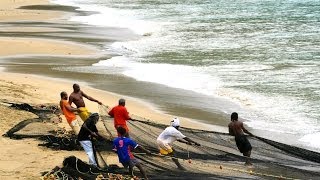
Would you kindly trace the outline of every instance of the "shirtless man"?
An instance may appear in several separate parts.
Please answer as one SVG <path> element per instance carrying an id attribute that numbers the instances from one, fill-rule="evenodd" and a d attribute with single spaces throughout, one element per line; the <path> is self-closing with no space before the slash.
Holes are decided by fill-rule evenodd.
<path id="1" fill-rule="evenodd" d="M 89 96 L 82 91 L 80 90 L 80 86 L 77 84 L 73 84 L 73 89 L 74 91 L 70 94 L 69 99 L 69 104 L 71 105 L 73 102 L 76 105 L 79 110 L 78 113 L 82 120 L 85 121 L 90 115 L 91 114 L 85 106 L 85 104 L 83 98 L 84 97 L 91 101 L 96 102 L 100 105 L 102 104 L 101 102 Z"/>
<path id="2" fill-rule="evenodd" d="M 231 115 L 231 121 L 228 126 L 229 128 L 229 134 L 236 137 L 235 138 L 236 144 L 240 152 L 246 157 L 246 161 L 245 165 L 252 165 L 250 161 L 250 158 L 252 147 L 250 143 L 244 133 L 246 133 L 250 135 L 251 136 L 253 136 L 254 135 L 244 128 L 243 123 L 240 121 L 238 121 L 238 114 L 235 112 L 234 111 Z"/>

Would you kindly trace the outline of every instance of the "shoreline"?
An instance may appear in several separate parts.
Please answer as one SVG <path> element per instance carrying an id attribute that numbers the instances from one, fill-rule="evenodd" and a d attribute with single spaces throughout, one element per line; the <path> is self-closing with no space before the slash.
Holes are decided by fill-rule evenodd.
<path id="1" fill-rule="evenodd" d="M 93 73 L 90 72 L 87 67 L 101 60 L 105 60 L 114 56 L 105 51 L 105 55 L 98 56 L 88 55 L 90 56 L 76 55 L 70 56 L 69 54 L 57 55 L 50 54 L 39 56 L 31 54 L 28 56 L 22 54 L 18 56 L 10 57 L 2 63 L 8 68 L 4 71 L 24 74 L 29 73 L 45 77 L 67 79 L 75 82 L 79 81 L 84 82 L 94 88 L 113 93 L 118 92 L 126 97 L 130 97 L 143 103 L 148 104 L 152 109 L 172 117 L 176 116 L 181 117 L 187 121 L 189 125 L 199 124 L 197 126 L 206 128 L 214 131 L 227 132 L 227 125 L 229 122 L 229 115 L 225 112 L 212 112 L 208 109 L 203 110 L 193 106 L 179 106 L 187 97 L 189 102 L 199 102 L 198 105 L 204 103 L 209 107 L 217 99 L 204 100 L 208 97 L 203 96 L 199 99 L 189 92 L 183 90 L 165 87 L 166 86 L 152 84 L 153 88 L 150 87 L 149 83 L 139 82 L 126 77 L 98 74 L 94 73 L 95 69 L 99 73 L 99 68 L 92 69 Z M 97 47 L 95 53 L 99 54 L 103 49 L 98 49 L 96 41 L 103 42 L 107 40 L 101 37 L 97 38 L 97 34 L 93 33 L 87 29 L 88 34 L 79 31 L 76 27 L 82 28 L 83 25 L 74 23 L 74 29 L 70 32 L 76 32 L 79 34 L 76 38 L 66 39 L 76 44 L 82 41 L 81 36 L 88 38 L 94 43 L 87 43 L 91 47 Z M 111 32 L 112 36 L 116 34 L 116 30 L 108 28 L 97 28 L 99 32 L 106 30 L 102 35 L 107 35 L 111 43 L 118 40 L 120 35 L 113 39 L 107 34 Z M 247 128 L 251 131 L 262 137 L 267 137 L 264 131 Z M 177 101 L 173 104 L 166 102 L 161 104 L 157 102 L 172 98 Z M 117 34 L 126 34 L 130 38 L 137 38 L 123 29 Z M 56 32 L 56 37 L 62 38 L 61 42 L 64 42 L 62 37 L 67 32 Z M 287 142 L 286 138 L 273 138 L 283 143 Z M 163 96 L 159 98 L 151 97 L 154 90 L 158 93 L 156 96 Z M 70 15 L 69 11 L 65 12 L 61 11 L 62 17 L 66 17 L 66 13 Z M 40 38 L 51 39 L 40 35 L 40 37 L 35 36 L 34 40 Z M 227 106 L 222 100 L 219 104 L 222 106 Z M 84 28 L 91 29 L 96 27 L 86 26 Z M 79 70 L 78 72 L 72 70 L 73 67 Z M 61 29 L 70 30 L 70 27 Z M 52 31 L 45 28 L 44 31 Z M 157 92 L 163 88 L 163 92 Z M 293 137 L 289 133 L 287 137 Z M 297 145 L 293 143 L 290 140 L 290 144 Z M 73 24 L 73 21 L 66 24 Z M 79 52 L 84 52 L 82 48 Z M 38 30 L 44 27 L 40 27 L 36 30 Z M 231 111 L 231 108 L 225 111 Z M 0 60 L 0 66 L 2 61 L 4 60 Z M 56 61 L 58 63 L 52 63 Z M 50 26 L 55 28 L 58 27 Z"/>
<path id="2" fill-rule="evenodd" d="M 23 74 L 28 73 L 50 78 L 64 78 L 69 77 L 68 80 L 72 79 L 75 81 L 83 81 L 83 78 L 79 78 L 75 79 L 71 74 L 76 74 L 71 72 L 51 71 L 55 68 L 60 68 L 61 64 L 69 64 L 78 67 L 82 65 L 86 66 L 97 62 L 101 59 L 109 58 L 113 56 L 107 53 L 100 53 L 102 50 L 97 48 L 97 43 L 90 44 L 86 47 L 81 43 L 76 43 L 81 41 L 80 37 L 76 42 L 72 41 L 78 38 L 70 39 L 70 43 L 62 39 L 67 32 L 63 31 L 65 29 L 61 27 L 50 26 L 51 29 L 39 27 L 35 29 L 30 28 L 30 24 L 28 24 L 27 32 L 20 30 L 20 32 L 14 31 L 14 27 L 8 27 L 13 35 L 23 33 L 27 36 L 34 31 L 39 32 L 51 33 L 54 32 L 58 38 L 60 35 L 62 40 L 52 41 L 47 37 L 42 37 L 42 35 L 32 36 L 25 39 L 21 36 L 21 41 L 26 40 L 32 40 L 31 44 L 35 44 L 38 46 L 47 47 L 47 45 L 52 45 L 54 49 L 59 47 L 55 52 L 50 51 L 53 48 L 47 48 L 41 49 L 29 46 L 29 49 L 21 50 L 23 48 L 17 48 L 22 52 L 15 51 L 14 44 L 20 40 L 18 39 L 9 39 L 13 46 L 12 51 L 0 52 L 3 55 L 0 61 L 0 65 L 7 68 L 4 71 Z M 144 99 L 124 93 L 120 93 L 124 96 L 133 98 L 137 101 L 145 103 L 152 106 L 151 109 L 155 110 L 171 117 L 179 116 L 184 118 L 188 123 L 194 127 L 199 127 L 209 129 L 213 129 L 226 132 L 226 127 L 213 123 L 209 124 L 204 121 L 198 122 L 197 120 L 184 115 L 185 112 L 188 112 L 192 118 L 194 113 L 202 114 L 206 117 L 212 117 L 212 115 L 202 111 L 195 111 L 195 109 L 189 109 L 189 107 L 184 107 L 169 113 L 165 113 L 162 109 L 157 107 L 155 101 L 150 101 L 146 98 Z M 124 34 L 127 38 L 138 38 L 124 30 L 122 30 L 118 34 Z M 103 28 L 99 31 L 106 29 L 114 36 L 116 32 L 111 28 Z M 85 34 L 85 38 L 91 38 L 93 33 L 89 34 L 81 33 L 80 32 L 79 37 Z M 111 91 L 95 86 L 90 87 L 114 93 L 115 90 Z M 66 15 L 70 15 L 70 12 L 63 12 L 60 20 L 63 20 Z M 98 41 L 97 36 L 100 33 L 93 35 L 92 42 Z M 65 30 L 79 33 L 77 29 L 71 31 L 68 26 Z M 84 26 L 71 22 L 67 22 L 78 27 Z M 83 59 L 79 64 L 79 60 L 73 62 L 76 58 Z M 116 35 L 115 40 L 122 39 Z M 101 42 L 107 42 L 102 37 Z M 46 41 L 46 42 L 42 46 L 41 41 Z M 65 47 L 69 47 L 69 50 L 65 51 Z M 67 61 L 61 61 L 64 57 Z M 79 77 L 85 77 L 79 73 Z M 60 48 L 61 44 L 66 46 Z M 61 73 L 60 77 L 56 75 Z M 86 28 L 94 28 L 89 26 Z M 58 64 L 54 62 L 58 60 Z M 95 45 L 96 50 L 93 49 Z M 76 14 L 77 10 L 73 13 Z M 5 45 L 7 43 L 3 41 Z M 48 64 L 46 67 L 46 61 Z M 86 83 L 90 83 L 87 80 Z M 108 35 L 108 40 L 110 35 Z"/>
<path id="3" fill-rule="evenodd" d="M 112 107 L 117 105 L 118 99 L 125 98 L 127 102 L 126 106 L 130 114 L 144 118 L 159 123 L 170 126 L 170 120 L 177 116 L 168 115 L 162 112 L 153 107 L 151 104 L 142 100 L 131 97 L 125 96 L 102 90 L 94 88 L 84 82 L 75 82 L 71 80 L 42 76 L 8 72 L 4 72 L 1 69 L 0 74 L 0 82 L 5 82 L 20 85 L 33 87 L 35 89 L 26 90 L 28 93 L 32 93 L 32 91 L 36 91 L 41 94 L 46 94 L 46 98 L 42 99 L 29 99 L 27 98 L 22 102 L 19 101 L 20 98 L 6 98 L 6 100 L 15 102 L 36 104 L 47 103 L 51 103 L 58 104 L 59 100 L 60 100 L 59 95 L 61 91 L 66 91 L 69 95 L 72 91 L 72 84 L 77 83 L 79 84 L 81 89 L 88 95 L 100 100 L 103 104 Z M 213 125 L 203 123 L 188 119 L 187 118 L 179 117 L 182 127 L 192 128 L 206 130 L 212 130 Z M 99 112 L 98 106 L 95 102 L 91 102 L 85 99 L 85 102 L 89 110 L 93 112 Z M 41 86 L 46 84 L 46 87 Z"/>
<path id="4" fill-rule="evenodd" d="M 111 107 L 118 105 L 118 99 L 123 97 L 127 100 L 126 107 L 130 113 L 168 126 L 175 113 L 180 118 L 181 126 L 200 130 L 218 131 L 220 126 L 198 122 L 190 118 L 183 118 L 179 116 L 187 113 L 191 115 L 206 112 L 186 107 L 177 108 L 166 114 L 152 102 L 147 102 L 142 98 L 136 98 L 130 91 L 140 90 L 142 88 L 150 88 L 149 91 L 144 91 L 140 93 L 151 92 L 158 88 L 163 88 L 163 86 L 155 86 L 153 90 L 148 83 L 134 82 L 120 76 L 111 76 L 99 75 L 85 71 L 86 67 L 100 60 L 114 56 L 103 51 L 100 47 L 107 42 L 112 42 L 116 39 L 121 39 L 122 31 L 126 38 L 138 38 L 126 30 L 110 29 L 105 32 L 102 27 L 96 34 L 90 33 L 92 27 L 79 25 L 70 23 L 57 29 L 55 22 L 64 22 L 64 17 L 68 16 L 70 12 L 58 11 L 53 19 L 45 15 L 53 12 L 49 10 L 36 10 L 14 9 L 20 5 L 31 5 L 44 4 L 48 5 L 49 1 L 45 0 L 37 0 L 32 2 L 23 0 L 4 0 L 2 5 L 7 3 L 12 5 L 7 10 L 12 11 L 8 20 L 12 23 L 16 22 L 20 23 L 16 31 L 10 23 L 2 27 L 11 29 L 8 35 L 6 29 L 2 29 L 2 36 L 14 36 L 5 41 L 6 38 L 0 38 L 0 45 L 2 49 L 9 48 L 8 43 L 12 43 L 10 52 L 0 51 L 0 100 L 5 101 L 23 103 L 34 105 L 53 104 L 58 105 L 61 91 L 65 91 L 70 95 L 73 83 L 78 83 L 84 92 Z M 192 172 L 210 172 L 213 177 L 222 177 L 226 179 L 243 178 L 265 178 L 256 174 L 252 174 L 252 170 L 259 172 L 273 174 L 282 177 L 282 175 L 304 177 L 305 173 L 309 176 L 320 176 L 318 172 L 302 170 L 304 168 L 319 168 L 319 164 L 300 159 L 268 145 L 255 139 L 249 139 L 254 146 L 263 145 L 262 151 L 258 148 L 253 151 L 253 157 L 256 161 L 254 167 L 245 167 L 242 162 L 243 158 L 236 148 L 234 138 L 228 135 L 215 135 L 208 133 L 205 140 L 202 133 L 194 134 L 189 132 L 191 138 L 197 138 L 207 149 L 204 154 L 213 159 L 193 159 L 193 164 L 187 161 L 181 161 Z M 40 177 L 41 172 L 60 166 L 65 157 L 73 155 L 87 162 L 87 157 L 84 151 L 65 151 L 61 150 L 55 151 L 51 149 L 38 146 L 40 140 L 34 139 L 15 140 L 0 136 L 0 143 L 2 147 L 0 153 L 5 155 L 0 158 L 0 172 L 2 179 L 35 179 Z M 9 108 L 1 104 L 1 131 L 5 132 L 18 123 L 27 119 L 35 118 L 34 114 Z M 150 136 L 148 136 L 143 124 L 133 135 L 137 140 L 141 137 L 146 139 L 140 143 L 149 144 L 149 148 L 156 148 L 154 137 L 161 132 L 162 128 L 146 129 Z M 131 88 L 126 90 L 127 94 L 123 95 L 117 94 L 98 87 L 115 86 L 117 82 L 123 84 L 128 83 Z M 182 149 L 179 153 L 184 153 L 185 157 L 189 159 L 189 148 L 195 151 L 190 155 L 203 155 L 203 151 L 199 151 L 196 147 L 183 147 L 187 145 L 178 143 L 174 146 Z M 187 98 L 188 92 L 175 89 L 166 88 L 164 98 L 173 98 L 177 91 L 182 94 L 181 99 Z M 105 150 L 104 155 L 108 164 L 116 164 L 121 166 L 115 154 Z M 202 116 L 215 119 L 217 124 L 228 123 L 224 115 L 213 116 L 209 113 Z M 86 105 L 91 112 L 100 112 L 97 103 L 85 100 Z M 10 17 L 25 16 L 28 11 L 32 12 L 30 17 L 24 17 L 34 22 L 30 24 Z M 62 115 L 62 122 L 51 126 L 63 127 L 70 131 L 70 128 Z M 59 68 L 67 68 L 71 66 L 77 68 L 79 72 L 69 71 L 61 72 Z M 32 46 L 20 45 L 23 40 L 32 42 Z M 50 26 L 35 26 L 37 22 L 46 24 L 50 20 Z M 300 168 L 290 167 L 302 163 L 304 167 Z M 221 132 L 226 132 L 227 128 L 221 125 Z M 159 157 L 154 157 L 153 163 L 159 162 Z M 174 107 L 176 104 L 170 105 L 164 103 L 163 106 Z M 113 128 L 112 121 L 108 121 L 109 125 Z M 161 163 L 174 167 L 168 162 Z M 146 94 L 146 99 L 154 94 Z M 98 36 L 109 34 L 106 38 Z M 234 172 L 233 167 L 241 171 Z M 35 19 L 34 14 L 40 13 Z M 116 93 L 119 87 L 114 87 Z M 100 120 L 99 127 L 103 127 Z M 23 27 L 28 27 L 24 32 Z M 195 97 L 200 103 L 204 103 Z M 6 9 L 5 5 L 0 8 Z M 109 80 L 108 85 L 105 80 Z M 44 39 L 45 43 L 40 39 Z"/>

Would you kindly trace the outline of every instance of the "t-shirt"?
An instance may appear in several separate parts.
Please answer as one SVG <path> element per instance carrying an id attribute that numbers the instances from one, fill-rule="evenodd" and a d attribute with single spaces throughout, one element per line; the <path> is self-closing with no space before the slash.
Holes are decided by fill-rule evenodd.
<path id="1" fill-rule="evenodd" d="M 90 135 L 91 135 L 90 131 L 89 131 L 85 128 L 84 127 L 85 123 L 88 128 L 89 129 L 93 132 L 98 132 L 97 128 L 94 122 L 94 118 L 91 118 L 91 115 L 83 124 L 78 135 L 78 139 L 79 141 L 90 140 Z"/>
<path id="2" fill-rule="evenodd" d="M 119 160 L 122 163 L 126 163 L 130 161 L 130 159 L 133 159 L 134 157 L 132 153 L 131 154 L 131 149 L 135 149 L 138 145 L 136 142 L 129 138 L 125 137 L 117 137 L 119 138 L 115 138 L 113 142 L 113 150 L 117 152 Z"/>
<path id="3" fill-rule="evenodd" d="M 114 117 L 114 124 L 115 126 L 120 125 L 126 125 L 126 120 L 130 119 L 130 118 L 129 114 L 127 110 L 124 106 L 119 105 L 114 107 L 113 107 L 109 113 L 108 114 L 113 117 Z"/>
<path id="4" fill-rule="evenodd" d="M 71 123 L 75 118 L 76 120 L 76 116 L 74 112 L 70 111 L 65 107 L 69 106 L 70 106 L 70 105 L 67 100 L 62 100 L 62 106 L 61 108 L 63 112 L 64 116 L 65 116 L 68 123 L 71 124 Z"/>
<path id="5" fill-rule="evenodd" d="M 186 137 L 185 135 L 184 135 L 174 127 L 170 126 L 171 127 L 167 127 L 158 137 L 157 140 L 159 140 L 163 142 L 164 143 L 170 144 L 171 143 L 179 139 L 182 139 Z"/>

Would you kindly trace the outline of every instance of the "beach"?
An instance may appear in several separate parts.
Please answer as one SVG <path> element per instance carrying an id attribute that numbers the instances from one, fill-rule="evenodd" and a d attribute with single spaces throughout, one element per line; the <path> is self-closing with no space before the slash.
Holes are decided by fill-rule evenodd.
<path id="1" fill-rule="evenodd" d="M 188 91 L 178 90 L 174 88 L 169 88 L 156 94 L 159 88 L 167 88 L 160 85 L 150 86 L 144 82 L 135 82 L 122 76 L 116 75 L 95 74 L 86 70 L 88 66 L 110 58 L 117 56 L 103 48 L 105 43 L 110 44 L 116 40 L 135 39 L 141 37 L 124 28 L 109 28 L 97 27 L 93 29 L 89 26 L 67 21 L 67 17 L 81 13 L 70 7 L 50 4 L 47 0 L 1 0 L 0 5 L 0 20 L 2 24 L 0 28 L 0 69 L 1 133 L 5 133 L 15 125 L 24 120 L 37 117 L 34 113 L 9 108 L 5 102 L 26 103 L 35 106 L 50 104 L 58 105 L 60 98 L 60 92 L 65 91 L 70 95 L 73 83 L 78 83 L 85 93 L 97 99 L 109 107 L 115 106 L 120 98 L 126 98 L 126 107 L 131 115 L 144 118 L 160 124 L 169 125 L 172 118 L 179 116 L 182 127 L 218 132 L 227 133 L 227 125 L 229 117 L 219 112 L 209 113 L 205 110 L 195 109 L 189 106 L 176 106 L 186 98 L 191 98 L 194 102 L 203 103 L 211 103 L 202 101 L 195 97 Z M 18 140 L 0 136 L 0 143 L 1 147 L 0 170 L 1 179 L 38 179 L 43 171 L 48 171 L 57 166 L 61 166 L 64 158 L 72 155 L 86 161 L 87 157 L 84 151 L 76 151 L 52 150 L 48 148 L 38 146 L 39 140 L 32 138 Z M 308 166 L 309 161 L 300 160 L 304 167 L 293 173 L 295 169 L 281 164 L 279 168 L 277 163 L 269 166 L 267 161 L 263 162 L 260 152 L 253 155 L 257 162 L 262 163 L 254 168 L 245 168 L 241 162 L 241 155 L 233 143 L 234 147 L 219 145 L 215 148 L 227 152 L 234 158 L 235 162 L 229 160 L 224 162 L 222 158 L 217 161 L 209 161 L 208 166 L 201 161 L 194 160 L 195 167 L 189 167 L 187 162 L 182 162 L 193 171 L 211 172 L 217 175 L 217 179 L 221 178 L 232 179 L 236 177 L 254 179 L 271 179 L 273 178 L 252 173 L 252 171 L 267 172 L 276 176 L 284 175 L 290 177 L 300 179 L 317 179 L 319 174 L 319 167 L 317 163 L 310 162 L 311 170 L 300 170 Z M 163 95 L 172 98 L 178 91 L 180 96 L 174 101 L 178 104 L 167 103 L 157 104 L 153 102 L 162 99 L 155 97 L 148 102 L 148 97 Z M 120 165 L 116 155 L 110 152 L 104 152 L 104 157 L 107 163 Z M 85 99 L 86 105 L 91 112 L 99 112 L 98 104 Z M 52 124 L 55 126 L 71 130 L 64 117 L 60 115 L 62 122 Z M 298 158 L 285 155 L 281 151 L 279 156 L 287 160 L 292 158 L 294 162 L 301 162 Z M 224 134 L 226 141 L 232 144 L 232 138 Z M 207 123 L 206 119 L 214 119 L 215 123 Z M 68 70 L 69 66 L 75 68 L 77 72 Z M 98 127 L 103 128 L 103 123 L 99 122 Z M 96 72 L 103 71 L 96 66 Z M 231 168 L 243 170 L 235 172 Z M 107 85 L 110 91 L 103 90 Z M 270 159 L 275 159 L 271 152 Z M 149 144 L 155 143 L 150 139 Z M 65 71 L 58 71 L 64 68 Z M 194 120 L 200 117 L 199 121 Z M 136 97 L 144 97 L 140 99 Z"/>
<path id="2" fill-rule="evenodd" d="M 0 172 L 1 179 L 36 179 L 40 177 L 40 173 L 51 169 L 57 165 L 61 165 L 64 158 L 71 155 L 77 156 L 82 159 L 86 159 L 85 153 L 80 151 L 53 151 L 49 149 L 38 147 L 39 141 L 34 139 L 16 140 L 1 137 L 1 155 Z M 19 74 L 4 72 L 3 69 L 0 73 L 1 78 L 0 82 L 1 86 L 1 100 L 10 102 L 27 103 L 35 105 L 39 104 L 48 103 L 58 104 L 60 100 L 60 91 L 72 92 L 72 84 L 78 82 L 68 79 L 58 79 L 41 77 L 30 74 Z M 2 37 L 0 39 L 0 55 L 3 60 L 7 57 L 36 57 L 43 56 L 47 57 L 72 58 L 90 58 L 95 59 L 102 56 L 101 51 L 93 46 L 67 41 L 62 41 L 45 38 L 13 37 Z M 52 22 L 69 14 L 57 11 L 30 10 L 16 9 L 21 6 L 32 5 L 48 5 L 49 2 L 44 0 L 38 1 L 16 0 L 5 0 L 1 2 L 1 10 L 0 19 L 2 23 L 27 21 L 46 22 Z M 154 119 L 165 124 L 169 122 L 172 117 L 153 110 L 145 103 L 130 97 L 125 97 L 127 100 L 127 109 L 137 115 L 150 119 Z M 17 123 L 23 120 L 35 117 L 33 113 L 27 113 L 11 109 L 5 106 L 1 105 L 1 129 L 2 135 Z M 122 96 L 91 88 L 84 83 L 79 83 L 82 90 L 89 95 L 98 99 L 106 105 L 113 106 L 117 104 L 118 99 L 124 96 Z M 1 27 L 0 32 L 17 32 L 31 34 L 34 32 L 64 32 L 69 30 L 52 27 L 48 28 L 26 25 L 26 27 Z M 98 112 L 98 105 L 89 101 L 85 101 L 88 107 L 92 112 Z M 110 156 L 107 160 L 111 159 L 113 163 L 118 164 L 116 156 Z M 65 127 L 70 130 L 65 120 L 58 126 Z M 183 124 L 187 127 L 187 122 Z M 194 127 L 201 127 L 200 125 Z"/>

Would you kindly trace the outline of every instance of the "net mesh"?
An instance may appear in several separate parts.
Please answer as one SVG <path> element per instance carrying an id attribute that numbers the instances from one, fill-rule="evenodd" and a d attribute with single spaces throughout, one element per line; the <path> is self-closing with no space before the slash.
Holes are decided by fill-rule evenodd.
<path id="1" fill-rule="evenodd" d="M 151 155 L 146 155 L 141 152 L 135 152 L 135 157 L 141 161 L 148 174 L 151 179 L 198 179 L 202 178 L 211 179 L 267 179 L 271 178 L 288 179 L 296 178 L 300 179 L 320 177 L 320 154 L 312 151 L 284 144 L 259 137 L 248 137 L 253 147 L 252 154 L 252 161 L 254 165 L 254 172 L 243 165 L 245 160 L 238 150 L 233 137 L 225 133 L 210 131 L 199 130 L 190 128 L 180 127 L 180 131 L 188 137 L 201 144 L 201 146 L 192 146 L 179 142 L 174 142 L 175 157 L 188 171 L 184 171 L 178 170 L 171 157 L 163 156 L 158 155 L 158 150 L 156 142 L 157 137 L 167 126 L 135 115 L 131 115 L 135 120 L 127 122 L 131 138 L 147 149 L 154 153 Z M 11 107 L 28 111 L 36 114 L 39 118 L 27 119 L 17 124 L 3 135 L 12 138 L 38 138 L 43 141 L 42 145 L 55 149 L 82 150 L 76 140 L 76 136 L 71 133 L 66 133 L 64 129 L 57 128 L 56 124 L 51 123 L 53 117 L 56 117 L 59 113 L 57 106 L 50 106 L 38 108 L 27 104 L 19 104 L 11 103 Z M 108 164 L 104 160 L 108 153 L 103 152 L 110 152 L 112 148 L 112 140 L 117 134 L 113 124 L 113 119 L 108 116 L 109 107 L 103 105 L 99 107 L 100 120 L 97 125 L 103 128 L 101 133 L 107 136 L 110 141 L 94 141 L 99 167 L 107 167 L 109 173 L 118 173 L 125 174 L 127 170 Z M 63 174 L 68 177 L 66 172 L 73 172 L 72 176 L 82 177 L 80 175 L 93 178 L 104 172 L 98 169 L 96 174 L 84 174 L 76 169 L 70 169 L 70 164 L 66 171 L 60 169 L 57 171 L 52 171 L 52 174 Z M 110 175 L 104 174 L 104 179 L 111 179 Z M 141 177 L 139 170 L 135 169 L 135 174 Z M 221 171 L 222 168 L 227 171 Z"/>

